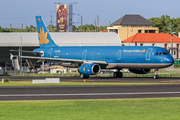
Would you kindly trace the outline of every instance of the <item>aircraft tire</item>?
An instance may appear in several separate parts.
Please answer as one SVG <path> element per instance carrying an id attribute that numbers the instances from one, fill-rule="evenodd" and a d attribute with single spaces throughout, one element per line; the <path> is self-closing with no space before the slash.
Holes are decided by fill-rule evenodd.
<path id="1" fill-rule="evenodd" d="M 154 79 L 159 79 L 159 75 L 154 75 Z"/>
<path id="2" fill-rule="evenodd" d="M 82 79 L 87 78 L 89 78 L 89 75 L 84 74 L 80 74 L 80 78 Z"/>
<path id="3" fill-rule="evenodd" d="M 89 78 L 89 75 L 85 75 L 85 78 Z"/>
<path id="4" fill-rule="evenodd" d="M 118 75 L 119 78 L 122 78 L 123 77 L 123 73 L 121 72 L 119 72 Z"/>
<path id="5" fill-rule="evenodd" d="M 114 78 L 122 78 L 123 77 L 123 73 L 121 72 L 114 72 L 113 75 Z"/>
<path id="6" fill-rule="evenodd" d="M 85 75 L 84 74 L 80 74 L 80 78 L 83 79 L 85 78 Z"/>
<path id="7" fill-rule="evenodd" d="M 113 75 L 114 78 L 118 78 L 119 75 L 118 72 L 114 72 Z"/>

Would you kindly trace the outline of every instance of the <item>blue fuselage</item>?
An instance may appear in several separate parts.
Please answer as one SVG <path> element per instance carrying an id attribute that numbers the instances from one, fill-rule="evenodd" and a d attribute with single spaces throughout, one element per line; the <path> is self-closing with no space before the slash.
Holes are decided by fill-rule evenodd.
<path id="1" fill-rule="evenodd" d="M 166 49 L 160 47 L 148 46 L 73 46 L 69 47 L 53 47 L 51 48 L 47 47 L 35 49 L 34 52 L 40 52 L 40 51 L 44 53 L 42 57 L 58 58 L 71 59 L 75 59 L 87 61 L 89 60 L 98 61 L 106 61 L 108 65 L 104 66 L 100 66 L 103 68 L 111 68 L 109 69 L 116 68 L 150 68 L 148 69 L 155 68 L 162 68 L 170 66 L 174 63 L 174 59 L 173 58 Z"/>

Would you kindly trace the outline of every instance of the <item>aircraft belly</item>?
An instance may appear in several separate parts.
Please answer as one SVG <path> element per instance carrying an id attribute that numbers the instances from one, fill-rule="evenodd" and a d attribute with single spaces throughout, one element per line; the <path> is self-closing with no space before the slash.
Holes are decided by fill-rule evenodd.
<path id="1" fill-rule="evenodd" d="M 114 69 L 118 68 L 118 64 L 108 64 L 106 67 L 106 69 Z"/>
<path id="2" fill-rule="evenodd" d="M 112 69 L 125 68 L 147 68 L 145 69 L 149 68 L 147 69 L 159 68 L 163 68 L 171 66 L 173 64 L 160 64 L 156 63 L 154 64 L 150 64 L 144 63 L 146 64 L 138 63 L 111 63 L 109 64 L 108 64 L 106 68 L 108 69 Z"/>

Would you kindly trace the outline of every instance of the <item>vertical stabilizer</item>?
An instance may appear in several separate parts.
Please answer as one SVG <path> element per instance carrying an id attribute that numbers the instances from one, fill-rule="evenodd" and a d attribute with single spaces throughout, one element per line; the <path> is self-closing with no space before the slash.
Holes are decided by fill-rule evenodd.
<path id="1" fill-rule="evenodd" d="M 38 36 L 40 48 L 45 47 L 53 47 L 57 46 L 52 39 L 49 33 L 43 20 L 41 16 L 36 16 L 36 20 L 37 28 Z"/>

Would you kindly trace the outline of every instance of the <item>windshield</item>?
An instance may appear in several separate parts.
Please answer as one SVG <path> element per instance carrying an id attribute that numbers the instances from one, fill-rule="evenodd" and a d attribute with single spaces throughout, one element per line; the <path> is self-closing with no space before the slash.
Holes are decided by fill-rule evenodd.
<path id="1" fill-rule="evenodd" d="M 169 53 L 167 52 L 157 52 L 156 55 L 169 55 Z"/>

